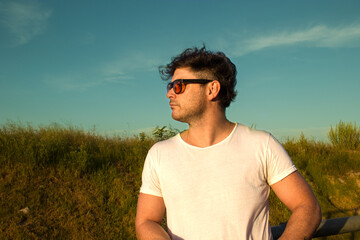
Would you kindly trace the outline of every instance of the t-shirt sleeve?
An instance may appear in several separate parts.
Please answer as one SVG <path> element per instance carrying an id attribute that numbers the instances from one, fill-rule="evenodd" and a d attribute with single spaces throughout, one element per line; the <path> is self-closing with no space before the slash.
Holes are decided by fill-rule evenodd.
<path id="1" fill-rule="evenodd" d="M 143 193 L 157 196 L 162 197 L 162 193 L 161 191 L 158 173 L 157 162 L 156 163 L 157 158 L 155 152 L 155 151 L 150 150 L 145 160 L 144 166 L 142 174 L 142 185 L 139 192 Z"/>
<path id="2" fill-rule="evenodd" d="M 286 151 L 282 145 L 270 134 L 266 153 L 267 177 L 267 181 L 269 185 L 271 185 L 283 179 L 292 173 L 297 170 L 291 159 Z"/>

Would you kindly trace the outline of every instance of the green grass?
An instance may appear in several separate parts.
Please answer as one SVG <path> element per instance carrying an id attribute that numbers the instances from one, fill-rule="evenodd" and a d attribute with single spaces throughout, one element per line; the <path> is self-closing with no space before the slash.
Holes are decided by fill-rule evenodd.
<path id="1" fill-rule="evenodd" d="M 152 137 L 142 134 L 130 138 L 106 137 L 72 127 L 64 127 L 57 125 L 36 128 L 9 123 L 0 127 L 0 239 L 135 239 L 134 224 L 138 192 L 141 184 L 141 174 L 144 160 L 148 150 L 157 140 L 173 135 L 177 131 L 156 127 Z M 329 218 L 348 216 L 359 214 L 360 204 L 360 151 L 309 140 L 302 137 L 286 141 L 284 145 L 301 173 L 312 187 L 321 205 L 324 217 Z M 287 221 L 290 213 L 272 193 L 270 197 L 270 219 L 272 226 Z M 326 239 L 353 239 L 350 233 Z M 26 206 L 30 209 L 28 213 L 21 212 Z"/>
<path id="2" fill-rule="evenodd" d="M 328 134 L 329 139 L 333 145 L 334 146 L 340 148 L 348 149 L 351 150 L 355 150 L 360 148 L 360 127 L 356 127 L 356 121 L 355 123 L 349 122 L 351 123 L 346 123 L 342 121 L 340 121 L 333 129 L 332 125 L 331 128 Z"/>
<path id="3" fill-rule="evenodd" d="M 349 150 L 328 144 L 306 140 L 303 135 L 297 140 L 289 140 L 283 144 L 299 171 L 306 179 L 312 188 L 322 208 L 323 218 L 327 219 L 331 218 L 344 217 L 355 215 L 360 215 L 360 151 Z M 270 221 L 273 226 L 281 222 L 285 222 L 291 214 L 280 201 L 272 193 L 270 197 Z M 355 239 L 352 234 L 345 234 L 322 239 Z M 354 235 L 359 238 L 359 232 Z"/>

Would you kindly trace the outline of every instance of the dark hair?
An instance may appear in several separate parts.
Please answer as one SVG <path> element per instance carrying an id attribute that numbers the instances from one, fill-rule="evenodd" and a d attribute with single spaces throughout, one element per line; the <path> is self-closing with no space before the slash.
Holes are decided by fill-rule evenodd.
<path id="1" fill-rule="evenodd" d="M 219 94 L 217 98 L 220 102 L 223 108 L 225 108 L 229 106 L 231 102 L 235 99 L 236 95 L 235 87 L 236 83 L 236 73 L 237 75 L 236 67 L 230 60 L 223 52 L 214 52 L 206 50 L 205 45 L 199 49 L 195 47 L 184 50 L 180 55 L 173 57 L 171 63 L 164 66 L 159 66 L 159 71 L 160 75 L 163 80 L 169 80 L 173 75 L 176 69 L 179 68 L 190 67 L 195 74 L 199 74 L 199 77 L 209 78 L 212 80 L 218 80 L 221 86 Z"/>

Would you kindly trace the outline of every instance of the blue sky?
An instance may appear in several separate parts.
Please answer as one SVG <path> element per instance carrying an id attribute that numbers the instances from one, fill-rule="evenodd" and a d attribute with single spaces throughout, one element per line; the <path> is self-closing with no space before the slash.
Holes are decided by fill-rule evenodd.
<path id="1" fill-rule="evenodd" d="M 186 0 L 82 1 L 56 0 L 44 1 L 0 0 L 0 125 L 10 121 L 37 126 L 46 126 L 53 123 L 76 126 L 86 130 L 95 128 L 98 133 L 127 135 L 150 130 L 157 126 L 169 125 L 183 130 L 187 125 L 172 120 L 165 89 L 166 83 L 161 80 L 157 70 L 158 66 L 169 62 L 171 58 L 186 48 L 205 44 L 209 50 L 222 51 L 230 57 L 238 69 L 237 98 L 226 112 L 230 120 L 249 125 L 255 124 L 257 128 L 272 132 L 278 139 L 283 140 L 287 137 L 298 137 L 302 131 L 307 137 L 325 141 L 330 125 L 334 126 L 340 121 L 360 123 L 360 1 L 248 1 Z"/>

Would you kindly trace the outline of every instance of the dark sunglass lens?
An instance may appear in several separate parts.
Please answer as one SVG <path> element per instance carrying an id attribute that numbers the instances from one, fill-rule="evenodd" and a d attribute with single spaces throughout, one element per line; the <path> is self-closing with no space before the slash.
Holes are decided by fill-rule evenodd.
<path id="1" fill-rule="evenodd" d="M 176 82 L 174 85 L 174 91 L 177 95 L 178 94 L 182 92 L 182 86 L 183 88 L 182 84 L 184 84 L 180 82 Z"/>

